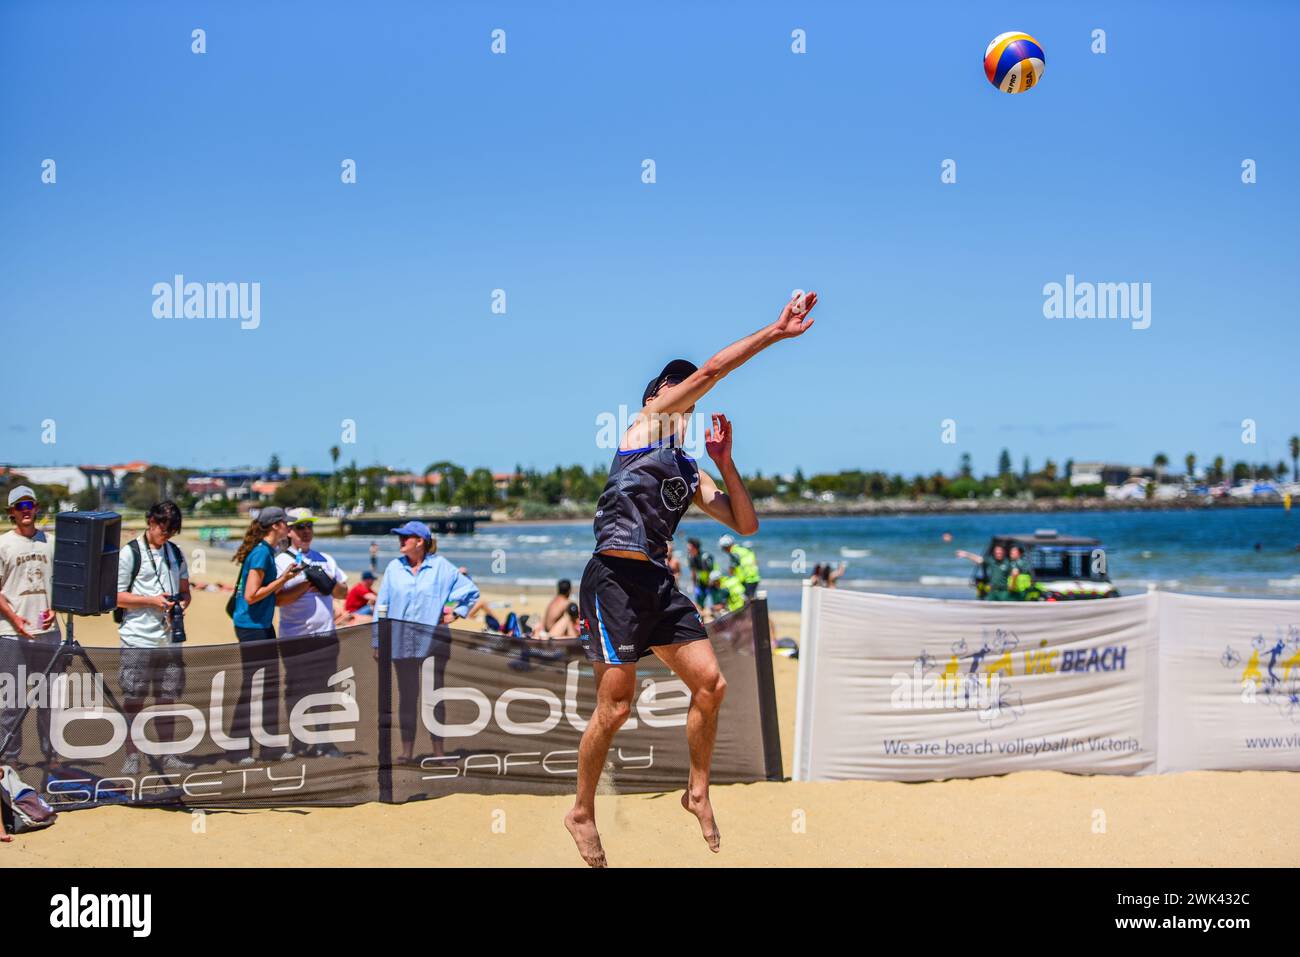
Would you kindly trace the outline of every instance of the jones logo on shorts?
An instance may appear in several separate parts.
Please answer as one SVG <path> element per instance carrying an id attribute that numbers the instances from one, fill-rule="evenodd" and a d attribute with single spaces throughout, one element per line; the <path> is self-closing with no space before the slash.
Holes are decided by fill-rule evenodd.
<path id="1" fill-rule="evenodd" d="M 667 508 L 674 511 L 680 510 L 689 501 L 690 491 L 685 479 L 680 476 L 675 476 L 664 480 L 661 484 L 661 499 Z"/>
<path id="2" fill-rule="evenodd" d="M 151 894 L 82 894 L 75 885 L 68 894 L 56 894 L 51 899 L 50 926 L 54 928 L 129 928 L 136 938 L 149 936 L 151 931 Z"/>

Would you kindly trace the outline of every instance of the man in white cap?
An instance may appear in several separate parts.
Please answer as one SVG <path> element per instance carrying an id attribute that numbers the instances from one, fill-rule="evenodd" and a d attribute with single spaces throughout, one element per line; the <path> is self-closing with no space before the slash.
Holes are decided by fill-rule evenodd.
<path id="1" fill-rule="evenodd" d="M 335 626 L 334 598 L 346 598 L 348 579 L 331 556 L 313 548 L 315 517 L 309 508 L 293 508 L 286 511 L 289 530 L 289 548 L 276 557 L 277 570 L 282 573 L 295 565 L 317 568 L 318 572 L 306 571 L 290 580 L 276 598 L 280 613 L 279 644 L 285 675 L 285 705 L 288 714 L 305 695 L 328 691 L 327 680 L 335 673 L 339 647 Z M 334 744 L 307 746 L 297 742 L 290 747 L 309 756 L 341 756 Z"/>
<path id="2" fill-rule="evenodd" d="M 36 525 L 39 504 L 34 490 L 24 485 L 11 489 L 7 497 L 8 516 L 14 527 L 0 536 L 0 673 L 16 675 L 20 664 L 30 674 L 43 672 L 57 648 L 60 638 L 52 602 L 52 549 L 47 537 Z M 49 757 L 49 710 L 41 707 L 38 711 L 38 727 L 43 753 Z M 17 728 L 2 757 L 6 763 L 15 763 L 22 747 L 21 728 Z M 6 708 L 0 721 L 0 741 L 6 736 L 21 712 L 22 708 Z"/>
<path id="3" fill-rule="evenodd" d="M 752 600 L 756 595 L 761 579 L 761 575 L 754 552 L 745 546 L 737 545 L 732 535 L 724 534 L 719 540 L 719 548 L 730 557 L 731 565 L 729 576 L 737 579 L 743 586 L 745 600 Z"/>

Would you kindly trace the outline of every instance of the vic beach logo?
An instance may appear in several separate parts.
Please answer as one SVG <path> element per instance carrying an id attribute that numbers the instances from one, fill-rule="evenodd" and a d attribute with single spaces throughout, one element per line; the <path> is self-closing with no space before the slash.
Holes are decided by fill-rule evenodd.
<path id="1" fill-rule="evenodd" d="M 1076 283 L 1074 274 L 1066 274 L 1065 283 L 1049 282 L 1043 286 L 1043 315 L 1049 319 L 1116 319 L 1131 320 L 1131 329 L 1142 330 L 1151 326 L 1151 282 L 1092 283 L 1087 281 Z"/>
<path id="2" fill-rule="evenodd" d="M 61 929 L 94 928 L 129 928 L 136 938 L 148 937 L 151 932 L 152 895 L 148 894 L 82 894 L 77 886 L 73 886 L 68 894 L 56 894 L 51 899 L 50 927 Z"/>
<path id="3" fill-rule="evenodd" d="M 914 663 L 912 675 L 899 674 L 892 677 L 891 706 L 899 709 L 953 707 L 972 711 L 991 731 L 1010 725 L 1024 713 L 1022 698 L 1007 680 L 1017 675 L 1051 675 L 1062 673 L 1125 671 L 1127 647 L 1123 645 L 1072 649 L 1051 647 L 1044 638 L 1037 647 L 1018 651 L 1021 639 L 1011 630 L 995 629 L 992 636 L 985 630 L 977 647 L 971 647 L 964 638 L 952 644 L 946 659 L 935 658 L 923 649 Z"/>
<path id="4" fill-rule="evenodd" d="M 1238 679 L 1244 703 L 1272 705 L 1288 722 L 1300 725 L 1300 625 L 1276 626 L 1274 638 L 1270 640 L 1260 633 L 1251 640 L 1249 654 L 1243 666 L 1243 656 L 1228 644 L 1220 658 L 1220 664 L 1236 676 L 1241 668 Z"/>
<path id="5" fill-rule="evenodd" d="M 260 324 L 260 305 L 261 289 L 260 282 L 186 282 L 183 274 L 176 274 L 171 282 L 157 282 L 152 287 L 153 303 L 152 314 L 157 319 L 240 319 L 240 329 L 257 329 Z"/>

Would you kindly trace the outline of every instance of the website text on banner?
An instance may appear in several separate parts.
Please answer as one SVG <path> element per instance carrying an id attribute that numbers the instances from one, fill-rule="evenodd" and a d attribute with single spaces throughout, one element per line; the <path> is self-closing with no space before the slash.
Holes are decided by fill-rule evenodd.
<path id="1" fill-rule="evenodd" d="M 384 620 L 322 637 L 209 645 L 175 645 L 155 670 L 166 678 L 170 704 L 150 697 L 139 711 L 124 710 L 123 679 L 135 686 L 131 671 L 148 664 L 124 658 L 123 649 L 83 648 L 61 653 L 48 683 L 39 679 L 50 658 L 6 656 L 0 667 L 4 735 L 17 724 L 4 759 L 60 810 L 130 802 L 195 807 L 346 805 L 378 800 L 399 802 L 454 793 L 563 793 L 572 791 L 579 737 L 595 704 L 592 671 L 576 641 L 527 641 Z M 709 634 L 730 687 L 719 720 L 713 779 L 720 784 L 782 778 L 765 604 L 761 600 L 710 625 Z M 607 783 L 610 791 L 658 791 L 684 788 L 689 766 L 685 727 L 690 692 L 655 658 L 646 658 L 637 672 L 641 689 L 630 719 L 615 737 Z M 413 740 L 413 760 L 400 762 L 404 739 Z M 21 687 L 31 706 L 23 715 Z"/>
<path id="2" fill-rule="evenodd" d="M 1159 770 L 1172 772 L 1197 769 L 1260 770 L 1300 770 L 1300 601 L 1225 599 L 1161 593 L 1158 597 L 1160 642 L 1160 705 Z"/>

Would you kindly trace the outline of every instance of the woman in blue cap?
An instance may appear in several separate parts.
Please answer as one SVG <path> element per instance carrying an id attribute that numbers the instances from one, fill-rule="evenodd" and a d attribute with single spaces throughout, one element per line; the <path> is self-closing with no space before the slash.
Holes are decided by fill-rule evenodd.
<path id="1" fill-rule="evenodd" d="M 580 742 L 576 800 L 564 821 L 588 865 L 605 866 L 605 857 L 595 822 L 594 796 L 613 735 L 627 719 L 637 687 L 636 662 L 654 652 L 692 691 L 687 726 L 691 768 L 682 806 L 698 818 L 707 845 L 716 852 L 721 844 L 708 793 L 709 774 L 718 716 L 726 685 L 698 613 L 688 597 L 677 589 L 666 562 L 667 545 L 692 501 L 711 517 L 742 535 L 753 535 L 759 526 L 752 503 L 731 456 L 732 430 L 727 417 L 715 413 L 704 445 L 722 477 L 723 489 L 680 448 L 697 401 L 735 369 L 774 343 L 801 335 L 814 323 L 807 315 L 817 301 L 816 293 L 794 295 L 774 323 L 716 353 L 701 368 L 682 358 L 671 362 L 645 387 L 642 410 L 632 422 L 617 451 L 595 515 L 596 547 L 579 586 L 583 648 L 592 662 L 597 685 L 597 705 Z"/>
<path id="2" fill-rule="evenodd" d="M 445 638 L 434 633 L 437 626 L 466 616 L 479 597 L 478 587 L 446 559 L 436 554 L 436 545 L 431 529 L 420 521 L 409 521 L 391 532 L 399 536 L 401 554 L 386 567 L 375 604 L 377 616 L 391 619 L 391 656 L 398 684 L 398 708 L 401 742 L 400 764 L 412 764 L 419 702 L 420 669 L 425 658 L 435 657 L 435 684 L 440 687 L 451 648 Z M 430 728 L 434 756 L 443 756 L 443 738 Z M 440 702 L 435 707 L 433 717 L 439 727 L 445 722 L 445 705 Z M 378 626 L 373 643 L 378 658 Z"/>

